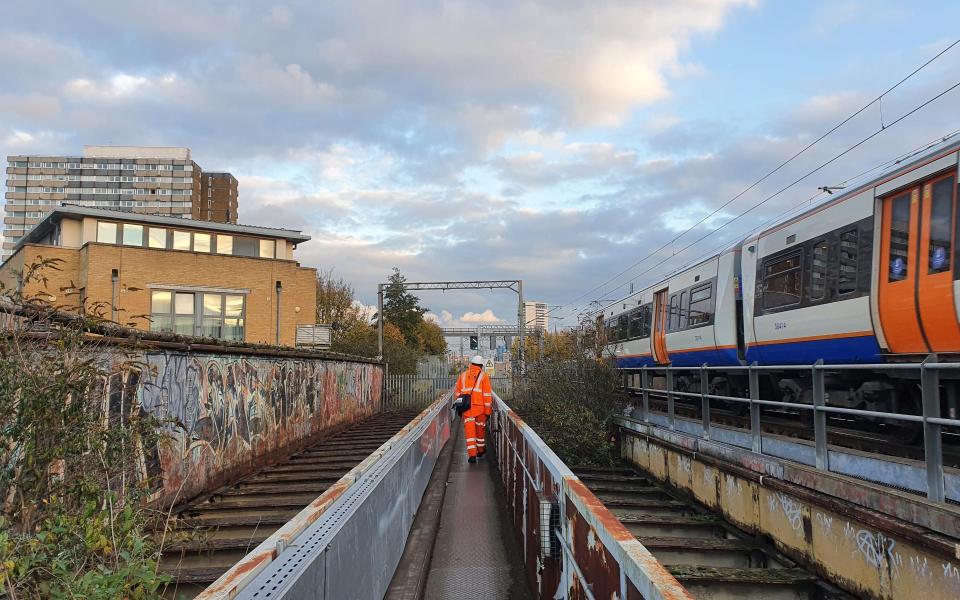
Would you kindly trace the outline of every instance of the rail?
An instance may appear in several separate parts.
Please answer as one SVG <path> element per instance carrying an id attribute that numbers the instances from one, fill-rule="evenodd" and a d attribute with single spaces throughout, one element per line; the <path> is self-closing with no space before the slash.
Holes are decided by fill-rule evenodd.
<path id="1" fill-rule="evenodd" d="M 383 403 L 383 410 L 398 410 L 412 408 L 421 409 L 427 406 L 435 399 L 437 394 L 452 389 L 457 379 L 457 375 L 441 376 L 425 376 L 418 374 L 390 374 L 386 381 L 386 392 Z M 512 378 L 508 376 L 495 376 L 490 378 L 492 388 L 498 395 L 510 397 L 512 389 Z"/>
<path id="2" fill-rule="evenodd" d="M 537 598 L 586 598 L 590 600 L 614 598 L 642 598 L 646 600 L 675 600 L 692 598 L 679 583 L 594 495 L 525 422 L 495 395 L 495 408 L 491 433 L 508 506 L 524 558 L 529 585 Z"/>
<path id="3" fill-rule="evenodd" d="M 815 468 L 831 473 L 831 463 L 828 439 L 827 416 L 833 414 L 878 418 L 891 421 L 921 423 L 924 446 L 923 452 L 926 477 L 925 494 L 929 500 L 941 503 L 946 502 L 942 437 L 942 427 L 960 427 L 960 420 L 941 417 L 940 405 L 940 373 L 947 370 L 960 371 L 960 362 L 937 362 L 935 357 L 929 357 L 921 363 L 910 364 L 856 365 L 825 365 L 821 360 L 810 366 L 760 366 L 756 364 L 731 367 L 708 366 L 694 367 L 643 367 L 633 371 L 639 371 L 640 386 L 625 386 L 630 391 L 639 393 L 642 399 L 639 418 L 646 423 L 651 422 L 650 394 L 665 395 L 667 399 L 667 427 L 672 430 L 676 428 L 675 398 L 700 398 L 701 434 L 706 439 L 712 438 L 711 401 L 719 401 L 746 404 L 749 408 L 749 431 L 752 452 L 764 455 L 760 410 L 764 406 L 782 407 L 812 413 L 814 430 Z M 829 406 L 824 373 L 844 370 L 919 371 L 922 413 L 918 415 Z M 812 383 L 812 404 L 761 399 L 759 377 L 762 372 L 791 371 L 809 372 Z M 716 371 L 746 371 L 748 375 L 748 397 L 737 397 L 709 393 L 709 374 Z M 700 393 L 674 390 L 676 373 L 699 373 Z M 652 387 L 650 376 L 664 373 L 666 389 Z"/>

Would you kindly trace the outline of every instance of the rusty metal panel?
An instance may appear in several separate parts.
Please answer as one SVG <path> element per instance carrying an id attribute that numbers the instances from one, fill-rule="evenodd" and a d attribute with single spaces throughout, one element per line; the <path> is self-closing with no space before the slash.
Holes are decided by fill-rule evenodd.
<path id="1" fill-rule="evenodd" d="M 605 546 L 590 522 L 578 509 L 569 496 L 566 501 L 566 525 L 564 532 L 568 546 L 572 548 L 573 556 L 591 589 L 593 597 L 598 600 L 618 600 L 620 596 L 620 566 L 612 554 Z"/>
<path id="2" fill-rule="evenodd" d="M 507 501 L 512 504 L 515 530 L 523 543 L 531 587 L 541 599 L 621 600 L 625 598 L 653 600 L 693 600 L 684 588 L 580 481 L 530 427 L 497 397 L 496 409 L 501 427 L 496 433 L 498 446 L 505 455 L 501 459 L 501 473 L 507 493 Z M 562 561 L 542 555 L 540 537 L 538 500 L 556 500 L 561 508 L 560 534 L 564 553 Z M 516 508 L 521 503 L 534 508 L 524 512 Z"/>

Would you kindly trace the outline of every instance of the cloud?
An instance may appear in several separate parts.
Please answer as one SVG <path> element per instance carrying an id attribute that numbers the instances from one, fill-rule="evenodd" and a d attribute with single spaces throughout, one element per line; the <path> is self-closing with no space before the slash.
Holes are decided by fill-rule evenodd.
<path id="1" fill-rule="evenodd" d="M 468 312 L 462 315 L 459 320 L 464 323 L 479 324 L 489 324 L 502 322 L 502 319 L 496 316 L 491 309 L 487 309 L 480 313 Z"/>

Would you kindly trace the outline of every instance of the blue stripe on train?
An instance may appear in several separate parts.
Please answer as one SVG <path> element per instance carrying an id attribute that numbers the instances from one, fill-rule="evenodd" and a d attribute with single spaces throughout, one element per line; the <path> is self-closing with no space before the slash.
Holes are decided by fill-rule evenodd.
<path id="1" fill-rule="evenodd" d="M 739 361 L 736 349 L 706 349 L 681 352 L 670 352 L 670 359 L 673 366 L 699 366 L 705 364 L 721 366 L 739 365 Z M 617 368 L 638 368 L 655 365 L 653 358 L 649 356 L 637 356 L 633 357 L 616 357 Z"/>
<path id="2" fill-rule="evenodd" d="M 673 366 L 689 367 L 690 366 L 700 366 L 704 364 L 715 366 L 723 366 L 740 365 L 736 349 L 715 349 L 694 350 L 679 352 L 669 351 L 668 347 L 670 361 Z"/>
<path id="3" fill-rule="evenodd" d="M 617 367 L 623 369 L 627 369 L 640 368 L 644 366 L 653 366 L 654 362 L 651 356 L 628 356 L 626 357 L 616 357 L 616 363 Z"/>
<path id="4" fill-rule="evenodd" d="M 862 336 L 843 338 L 832 338 L 803 341 L 789 341 L 782 343 L 748 347 L 746 355 L 748 363 L 756 361 L 761 364 L 770 365 L 811 364 L 822 358 L 828 364 L 874 363 L 883 362 L 875 335 Z"/>

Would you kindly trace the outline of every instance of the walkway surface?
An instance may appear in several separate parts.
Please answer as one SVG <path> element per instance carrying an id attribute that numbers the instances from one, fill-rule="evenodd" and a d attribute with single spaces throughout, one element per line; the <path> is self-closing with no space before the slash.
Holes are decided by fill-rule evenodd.
<path id="1" fill-rule="evenodd" d="M 505 500 L 492 457 L 469 465 L 462 435 L 457 438 L 458 447 L 451 466 L 448 485 L 444 499 L 439 532 L 435 544 L 425 594 L 427 600 L 468 599 L 501 600 L 526 600 L 530 597 L 526 582 L 522 557 L 515 540 L 506 509 Z"/>

